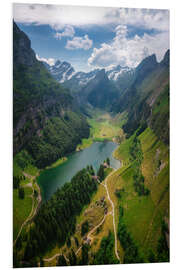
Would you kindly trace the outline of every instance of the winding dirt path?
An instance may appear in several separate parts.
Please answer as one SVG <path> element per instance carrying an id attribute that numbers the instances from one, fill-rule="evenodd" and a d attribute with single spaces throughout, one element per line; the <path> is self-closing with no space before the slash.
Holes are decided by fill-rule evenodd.
<path id="1" fill-rule="evenodd" d="M 87 238 L 91 239 L 92 241 L 92 237 L 89 236 L 93 233 L 94 233 L 95 230 L 102 225 L 105 220 L 106 216 L 111 213 L 106 213 L 108 214 L 105 214 L 101 222 L 97 225 L 87 234 Z M 75 254 L 77 255 L 80 250 L 82 247 L 81 245 L 78 250 L 77 250 Z"/>
<path id="2" fill-rule="evenodd" d="M 95 230 L 102 225 L 105 220 L 105 219 L 108 214 L 105 214 L 101 222 L 96 226 L 87 234 L 87 238 L 90 238 L 90 236 L 93 232 L 94 233 Z"/>
<path id="3" fill-rule="evenodd" d="M 39 208 L 40 204 L 42 200 L 40 188 L 38 184 L 36 182 L 35 185 L 38 191 L 37 203 L 38 202 L 36 207 L 37 208 L 33 209 L 33 213 L 30 214 L 28 218 L 29 220 L 27 221 L 31 221 L 37 213 L 37 211 Z M 35 190 L 33 186 L 33 180 L 39 175 L 33 176 L 28 174 L 24 172 L 23 171 L 24 176 L 25 176 L 30 179 L 32 184 L 33 193 L 34 195 L 34 190 Z M 35 205 L 35 200 L 33 200 L 34 202 Z"/>
<path id="4" fill-rule="evenodd" d="M 13 246 L 15 245 L 21 233 L 24 226 L 33 219 L 36 214 L 42 200 L 40 188 L 36 182 L 35 184 L 38 190 L 38 199 L 37 197 L 38 202 L 36 208 L 34 208 L 35 206 L 34 192 L 33 181 L 37 176 L 38 175 L 34 176 L 30 175 L 24 172 L 23 171 L 23 175 L 31 180 L 32 196 L 31 194 L 32 198 L 32 207 L 31 211 L 29 215 L 26 219 L 22 224 L 19 231 L 17 236 L 14 242 L 13 241 Z"/>
<path id="5" fill-rule="evenodd" d="M 67 263 L 68 261 L 69 263 L 69 259 L 65 256 L 67 255 L 63 254 L 62 253 L 63 252 L 58 253 L 53 256 L 49 258 L 44 258 L 43 261 L 48 262 L 52 261 L 53 260 L 58 257 L 63 255 L 64 257 Z"/>
<path id="6" fill-rule="evenodd" d="M 115 240 L 115 254 L 118 260 L 120 261 L 120 258 L 117 251 L 117 237 L 115 221 L 115 217 L 114 204 L 110 197 L 107 185 L 108 178 L 114 173 L 115 173 L 115 170 L 114 170 L 106 177 L 105 182 L 105 184 L 98 181 L 99 183 L 105 187 L 107 193 L 108 199 L 110 202 L 112 206 L 112 211 L 105 214 L 103 218 L 100 223 L 93 228 L 87 235 L 87 239 L 88 238 L 92 239 L 93 238 L 89 236 L 93 233 L 94 233 L 95 230 L 102 225 L 105 220 L 105 217 L 106 219 L 107 215 L 112 214 L 113 218 L 113 224 Z M 56 253 L 56 254 L 49 258 L 42 259 L 45 260 L 43 261 L 49 262 L 61 255 L 63 254 L 61 253 Z M 81 249 L 82 248 L 82 244 L 75 253 L 77 255 Z M 65 257 L 65 254 L 64 256 L 67 262 L 68 260 L 69 262 L 68 258 Z"/>
<path id="7" fill-rule="evenodd" d="M 116 231 L 115 216 L 115 212 L 114 208 L 115 210 L 114 204 L 110 197 L 107 185 L 107 182 L 110 176 L 114 173 L 115 173 L 114 169 L 106 178 L 105 180 L 105 184 L 102 184 L 105 186 L 108 198 L 112 206 L 112 210 L 113 222 L 114 233 L 115 241 L 115 254 L 118 260 L 120 261 L 120 258 L 118 254 L 117 247 L 117 235 Z"/>
<path id="8" fill-rule="evenodd" d="M 58 253 L 56 254 L 52 257 L 51 258 L 43 259 L 44 261 L 49 262 L 62 255 L 62 253 Z M 67 255 L 63 255 L 66 261 L 69 262 L 69 259 L 65 256 Z"/>
<path id="9" fill-rule="evenodd" d="M 90 238 L 90 236 L 98 227 L 102 225 L 107 215 L 107 214 L 105 215 L 104 216 L 101 222 L 97 225 L 87 234 L 87 238 Z M 62 251 L 61 253 L 57 253 L 54 255 L 52 257 L 43 259 L 44 261 L 49 262 L 53 260 L 57 257 L 61 255 L 62 255 Z M 82 244 L 75 253 L 77 255 L 81 249 L 82 248 Z M 68 261 L 70 260 L 66 257 L 65 259 Z M 66 256 L 64 255 L 63 255 L 64 257 Z"/>

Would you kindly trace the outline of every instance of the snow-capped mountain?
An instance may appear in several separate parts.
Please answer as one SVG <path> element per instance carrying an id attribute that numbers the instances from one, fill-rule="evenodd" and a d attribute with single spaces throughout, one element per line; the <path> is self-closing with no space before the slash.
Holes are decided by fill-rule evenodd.
<path id="1" fill-rule="evenodd" d="M 82 71 L 75 72 L 75 70 L 70 63 L 63 61 L 57 60 L 55 64 L 51 66 L 44 62 L 43 62 L 52 75 L 58 82 L 62 84 L 66 87 L 70 89 L 72 93 L 74 93 L 78 92 L 85 87 L 89 82 L 95 78 L 97 74 L 101 69 L 95 69 L 89 72 L 80 72 Z M 127 88 L 132 82 L 134 78 L 135 70 L 126 66 L 124 67 L 117 65 L 118 66 L 113 66 L 106 69 L 105 72 L 109 80 L 113 82 L 115 86 L 123 90 Z"/>
<path id="2" fill-rule="evenodd" d="M 94 70 L 87 73 L 83 72 L 77 72 L 74 74 L 72 78 L 75 80 L 75 79 L 79 81 L 79 85 L 83 86 L 87 84 L 90 80 L 94 79 L 96 75 L 99 70 L 97 69 Z"/>
<path id="3" fill-rule="evenodd" d="M 54 65 L 51 66 L 44 62 L 43 62 L 48 69 L 52 75 L 58 82 L 62 83 L 68 80 L 75 74 L 75 70 L 74 69 L 71 65 L 71 64 L 65 61 L 61 62 L 60 60 L 57 60 Z"/>
<path id="4" fill-rule="evenodd" d="M 111 67 L 107 69 L 106 68 L 106 73 L 109 79 L 115 81 L 117 81 L 119 78 L 124 76 L 125 75 L 134 73 L 134 69 L 127 67 L 128 66 L 123 67 L 119 65 Z"/>
<path id="5" fill-rule="evenodd" d="M 84 72 L 77 72 L 68 80 L 63 83 L 64 86 L 68 88 L 74 93 L 79 91 L 84 87 L 92 80 L 94 79 L 99 70 L 97 69 L 94 70 L 86 73 Z"/>

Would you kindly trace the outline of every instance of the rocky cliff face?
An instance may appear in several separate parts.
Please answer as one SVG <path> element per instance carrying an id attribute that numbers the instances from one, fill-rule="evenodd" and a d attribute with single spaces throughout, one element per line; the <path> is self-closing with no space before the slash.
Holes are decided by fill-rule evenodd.
<path id="1" fill-rule="evenodd" d="M 31 48 L 31 42 L 25 33 L 19 29 L 17 25 L 14 22 L 13 25 L 13 65 L 18 65 L 22 64 L 23 65 L 32 66 L 36 61 L 35 53 L 34 52 Z"/>
<path id="2" fill-rule="evenodd" d="M 149 56 L 143 60 L 142 61 L 136 68 L 135 71 L 135 79 L 134 84 L 136 84 L 136 85 L 141 83 L 148 75 L 149 74 L 153 71 L 158 67 L 158 62 L 157 62 L 155 54 L 154 54 L 150 56 Z"/>

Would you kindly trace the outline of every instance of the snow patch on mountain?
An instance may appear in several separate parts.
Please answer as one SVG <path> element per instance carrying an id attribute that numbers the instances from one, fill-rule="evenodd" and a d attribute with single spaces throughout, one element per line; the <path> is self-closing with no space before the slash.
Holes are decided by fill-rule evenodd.
<path id="1" fill-rule="evenodd" d="M 60 83 L 66 83 L 67 81 L 67 86 L 72 85 L 76 86 L 81 88 L 87 85 L 90 81 L 94 79 L 97 73 L 101 69 L 95 69 L 89 72 L 84 72 L 78 71 L 77 73 L 70 63 L 63 61 L 57 60 L 54 65 L 51 65 L 51 66 L 46 63 L 44 63 L 54 78 Z M 105 69 L 105 72 L 109 80 L 116 82 L 122 79 L 128 79 L 129 75 L 133 74 L 134 73 L 134 69 L 124 66 L 116 65 L 118 66 L 111 65 Z"/>
<path id="2" fill-rule="evenodd" d="M 133 69 L 126 66 L 125 67 L 121 67 L 119 64 L 118 66 L 114 66 L 107 69 L 106 68 L 106 73 L 109 79 L 115 81 L 116 81 L 124 74 L 125 74 L 129 73 L 134 72 Z"/>

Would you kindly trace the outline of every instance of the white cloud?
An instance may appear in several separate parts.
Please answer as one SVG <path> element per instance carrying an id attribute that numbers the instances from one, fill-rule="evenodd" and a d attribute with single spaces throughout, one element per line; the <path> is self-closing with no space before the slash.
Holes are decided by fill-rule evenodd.
<path id="1" fill-rule="evenodd" d="M 111 23 L 127 25 L 131 25 L 137 27 L 141 27 L 147 29 L 153 29 L 151 28 L 158 30 L 165 31 L 169 30 L 169 11 L 167 10 L 149 9 L 145 9 L 125 8 L 115 8 L 117 9 L 112 8 L 105 14 L 105 18 L 107 22 L 107 23 Z"/>
<path id="2" fill-rule="evenodd" d="M 84 25 L 99 24 L 105 23 L 101 20 L 104 18 L 104 14 L 107 12 L 107 8 L 100 7 L 66 6 L 56 5 L 34 4 L 25 4 L 17 3 L 13 5 L 13 16 L 15 21 L 21 23 L 25 23 L 29 24 L 33 23 L 37 25 L 48 24 L 55 30 L 61 30 L 66 25 L 80 26 Z"/>
<path id="3" fill-rule="evenodd" d="M 118 25 L 115 29 L 116 35 L 120 37 L 120 36 L 125 37 L 127 33 L 127 26 L 125 25 Z"/>
<path id="4" fill-rule="evenodd" d="M 68 40 L 66 46 L 66 48 L 71 50 L 80 49 L 88 50 L 89 49 L 92 47 L 93 41 L 89 39 L 88 35 L 84 35 L 84 37 L 75 37 L 71 40 Z"/>
<path id="5" fill-rule="evenodd" d="M 60 39 L 63 37 L 73 37 L 75 33 L 74 29 L 71 25 L 67 25 L 64 27 L 64 31 L 62 32 L 56 32 L 55 37 L 55 38 Z"/>
<path id="6" fill-rule="evenodd" d="M 36 55 L 37 60 L 45 62 L 51 66 L 53 66 L 55 63 L 55 59 L 53 58 L 47 58 L 49 59 L 41 57 L 37 54 Z"/>
<path id="7" fill-rule="evenodd" d="M 127 34 L 128 30 L 127 26 L 123 25 L 118 25 L 115 30 L 115 36 L 113 40 L 110 44 L 102 43 L 100 49 L 94 48 L 92 54 L 88 60 L 88 64 L 97 67 L 107 67 L 112 64 L 116 65 L 119 64 L 122 66 L 136 67 L 144 58 L 151 54 L 155 53 L 159 62 L 162 59 L 166 51 L 169 47 L 169 32 L 163 32 L 153 35 L 145 34 L 141 37 L 137 35 L 131 38 L 127 38 Z"/>
<path id="8" fill-rule="evenodd" d="M 83 26 L 87 27 L 87 26 L 112 24 L 125 24 L 150 29 L 152 28 L 165 31 L 169 29 L 169 10 L 142 9 L 118 8 L 96 7 L 70 6 L 51 5 L 35 4 L 25 4 L 17 3 L 13 5 L 13 16 L 15 21 L 23 23 L 33 23 L 38 25 L 45 24 L 49 24 L 53 29 L 60 30 L 65 26 L 63 25 Z"/>

